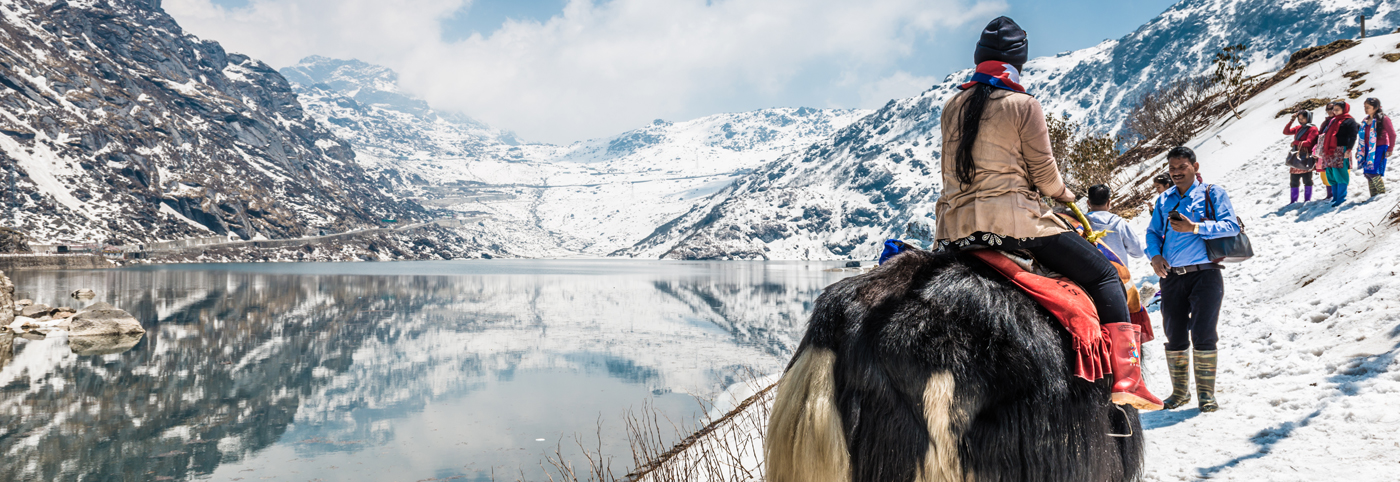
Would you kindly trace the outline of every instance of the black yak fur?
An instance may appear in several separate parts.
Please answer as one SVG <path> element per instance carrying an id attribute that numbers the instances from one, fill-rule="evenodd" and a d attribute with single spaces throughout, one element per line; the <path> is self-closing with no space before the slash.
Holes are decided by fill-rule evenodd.
<path id="1" fill-rule="evenodd" d="M 901 254 L 872 272 L 833 284 L 818 298 L 806 333 L 781 383 L 767 437 L 768 481 L 819 480 L 861 482 L 994 481 L 1127 481 L 1140 479 L 1143 450 L 1142 431 L 1137 411 L 1130 407 L 1116 408 L 1110 403 L 1108 378 L 1092 383 L 1073 376 L 1070 336 L 1049 313 L 998 273 L 971 255 L 914 251 Z M 940 420 L 930 424 L 926 400 L 941 400 L 930 388 L 948 379 Z M 806 354 L 825 361 L 826 371 L 795 367 Z M 848 461 L 820 461 L 822 453 L 839 455 L 843 444 Z M 827 421 L 831 431 L 811 426 L 813 419 Z M 790 379 L 831 377 L 829 382 Z M 936 451 L 945 463 L 930 463 Z M 824 385 L 828 400 L 817 401 Z M 1135 434 L 1125 439 L 1108 434 Z M 828 474 L 848 468 L 849 474 Z"/>

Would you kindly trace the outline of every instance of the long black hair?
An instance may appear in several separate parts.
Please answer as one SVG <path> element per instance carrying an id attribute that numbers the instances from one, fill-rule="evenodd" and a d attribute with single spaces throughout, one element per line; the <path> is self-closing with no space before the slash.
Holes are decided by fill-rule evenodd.
<path id="1" fill-rule="evenodd" d="M 1380 100 L 1376 98 L 1372 97 L 1365 100 L 1364 103 L 1370 106 L 1375 109 L 1375 114 L 1371 116 L 1374 119 L 1379 119 L 1385 115 L 1382 108 Z"/>
<path id="2" fill-rule="evenodd" d="M 963 104 L 961 110 L 961 121 L 959 127 L 959 144 L 955 154 L 955 174 L 958 181 L 963 185 L 972 185 L 975 171 L 975 164 L 972 153 L 973 147 L 978 135 L 986 106 L 991 97 L 993 89 L 991 85 L 979 82 L 974 86 L 968 99 Z"/>

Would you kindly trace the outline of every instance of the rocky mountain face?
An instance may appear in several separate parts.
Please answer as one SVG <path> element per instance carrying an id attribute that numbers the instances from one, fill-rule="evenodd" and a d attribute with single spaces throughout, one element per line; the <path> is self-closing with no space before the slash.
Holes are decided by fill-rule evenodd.
<path id="1" fill-rule="evenodd" d="M 229 235 L 244 239 L 284 238 L 369 227 L 384 218 L 411 219 L 424 217 L 424 208 L 386 192 L 389 183 L 361 169 L 349 144 L 322 127 L 304 111 L 287 81 L 265 63 L 225 51 L 216 43 L 187 35 L 155 0 L 5 0 L 0 7 L 0 161 L 11 174 L 2 202 L 15 203 L 3 218 L 40 241 L 104 241 L 123 244 L 198 236 Z"/>
<path id="2" fill-rule="evenodd" d="M 759 170 L 666 224 L 638 244 L 617 253 L 622 255 L 690 259 L 872 259 L 880 252 L 882 240 L 891 237 L 926 238 L 934 221 L 931 210 L 941 188 L 940 158 L 942 106 L 972 74 L 968 70 L 956 73 L 919 96 L 891 102 L 878 111 L 805 150 L 791 154 Z M 1180 77 L 1213 73 L 1214 54 L 1224 47 L 1244 42 L 1250 45 L 1247 56 L 1251 72 L 1266 72 L 1281 67 L 1295 50 L 1358 35 L 1355 18 L 1363 12 L 1372 16 L 1368 23 L 1373 33 L 1387 32 L 1400 23 L 1400 14 L 1393 4 L 1351 1 L 1185 0 L 1127 36 L 1086 49 L 1029 61 L 1023 82 L 1049 113 L 1069 114 L 1074 119 L 1103 131 L 1118 131 L 1138 97 Z"/>

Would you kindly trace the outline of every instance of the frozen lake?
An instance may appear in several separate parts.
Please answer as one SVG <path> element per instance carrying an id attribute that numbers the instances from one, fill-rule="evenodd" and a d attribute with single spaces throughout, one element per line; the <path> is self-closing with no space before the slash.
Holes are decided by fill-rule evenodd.
<path id="1" fill-rule="evenodd" d="M 132 349 L 116 354 L 77 355 L 60 334 L 39 340 L 0 334 L 0 389 L 0 480 L 215 480 L 354 481 L 485 480 L 545 479 L 539 464 L 562 443 L 566 460 L 586 468 L 574 444 L 575 433 L 595 445 L 599 432 L 618 476 L 631 466 L 623 422 L 625 411 L 651 404 L 672 420 L 693 420 L 702 413 L 697 398 L 709 399 L 751 375 L 780 371 L 801 337 L 810 306 L 823 287 L 849 274 L 822 271 L 840 263 L 808 262 L 672 262 L 621 260 L 482 260 L 442 262 L 311 264 L 183 265 L 100 271 L 16 272 L 16 297 L 57 306 L 86 305 L 67 296 L 73 289 L 93 288 L 101 300 L 133 313 L 149 331 Z"/>

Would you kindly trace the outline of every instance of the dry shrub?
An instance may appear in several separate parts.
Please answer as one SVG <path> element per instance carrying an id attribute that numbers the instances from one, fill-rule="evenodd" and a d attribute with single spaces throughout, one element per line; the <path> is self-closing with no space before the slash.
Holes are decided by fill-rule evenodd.
<path id="1" fill-rule="evenodd" d="M 1400 61 L 1400 53 L 1390 53 L 1382 55 L 1382 59 L 1383 58 L 1388 61 L 1394 63 L 1392 62 Z"/>
<path id="2" fill-rule="evenodd" d="M 575 442 L 584 455 L 588 467 L 576 467 L 567 461 L 561 446 L 556 447 L 555 453 L 539 464 L 545 478 L 552 482 L 748 482 L 762 480 L 762 466 L 763 434 L 767 423 L 772 399 L 776 394 L 776 384 L 759 388 L 757 378 L 751 374 L 748 383 L 756 393 L 722 416 L 705 422 L 700 430 L 691 432 L 692 424 L 670 420 L 651 403 L 645 403 L 640 410 L 628 410 L 624 417 L 634 470 L 621 477 L 616 476 L 611 467 L 614 457 L 603 453 L 601 422 L 593 446 L 584 445 L 584 437 L 575 434 Z M 696 399 L 705 411 L 715 406 L 712 402 Z M 521 482 L 528 480 L 522 468 L 514 481 Z"/>
<path id="3" fill-rule="evenodd" d="M 1323 60 L 1331 56 L 1361 44 L 1358 40 L 1342 39 L 1326 45 L 1317 46 L 1301 49 L 1290 56 L 1289 60 L 1284 67 L 1270 78 L 1254 86 L 1251 96 L 1264 91 L 1273 86 L 1294 75 L 1300 70 Z"/>
<path id="4" fill-rule="evenodd" d="M 1291 115 L 1296 112 L 1302 110 L 1311 111 L 1323 107 L 1335 99 L 1325 98 L 1311 98 L 1297 103 L 1291 106 L 1281 110 L 1276 114 L 1275 118 L 1280 118 L 1287 115 Z"/>
<path id="5" fill-rule="evenodd" d="M 1128 139 L 1136 143 L 1135 147 L 1150 144 L 1168 146 L 1163 151 L 1184 143 L 1194 137 L 1197 131 L 1211 120 L 1208 107 L 1225 86 L 1210 77 L 1187 78 L 1168 83 L 1156 91 L 1147 93 L 1134 104 L 1124 126 Z"/>
<path id="6" fill-rule="evenodd" d="M 1067 116 L 1057 117 L 1053 115 L 1047 115 L 1046 120 L 1050 135 L 1053 153 L 1065 183 L 1071 191 L 1081 196 L 1087 194 L 1089 187 L 1098 184 L 1105 184 L 1113 188 L 1116 160 L 1120 155 L 1117 146 L 1120 142 L 1119 138 L 1102 133 L 1088 132 L 1083 124 L 1069 120 Z"/>

